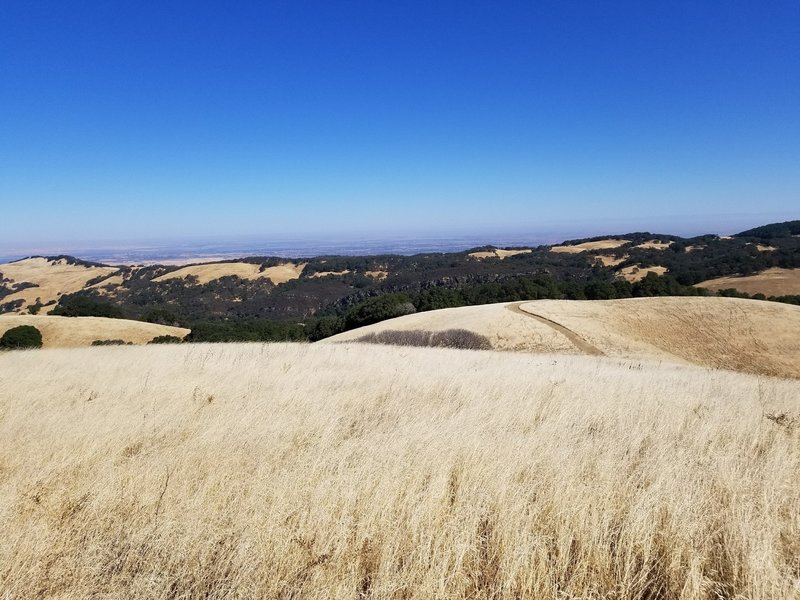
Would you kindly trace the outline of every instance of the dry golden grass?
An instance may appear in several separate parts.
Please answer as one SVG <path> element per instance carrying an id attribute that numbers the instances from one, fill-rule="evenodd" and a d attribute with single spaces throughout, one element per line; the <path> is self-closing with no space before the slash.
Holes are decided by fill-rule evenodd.
<path id="1" fill-rule="evenodd" d="M 251 598 L 642 598 L 687 599 L 748 598 L 793 599 L 800 593 L 800 429 L 790 421 L 798 415 L 798 383 L 721 372 L 593 358 L 345 345 L 187 345 L 168 347 L 51 350 L 0 354 L 0 589 L 7 598 L 144 598 L 148 599 Z"/>
<path id="2" fill-rule="evenodd" d="M 514 304 L 493 304 L 480 306 L 471 306 L 423 312 L 384 321 L 369 326 L 351 330 L 323 340 L 322 343 L 353 342 L 366 335 L 377 334 L 386 331 L 422 331 L 439 332 L 455 329 L 464 329 L 488 338 L 494 349 L 499 350 L 540 353 L 557 353 L 576 354 L 580 351 L 567 339 L 552 327 L 518 311 L 508 309 Z"/>
<path id="3" fill-rule="evenodd" d="M 669 248 L 674 242 L 670 241 L 666 242 L 661 242 L 657 240 L 650 240 L 640 244 L 634 247 L 644 249 L 650 249 L 663 250 Z"/>
<path id="4" fill-rule="evenodd" d="M 0 264 L 0 276 L 10 279 L 14 282 L 29 282 L 35 284 L 39 287 L 28 288 L 2 298 L 4 303 L 12 302 L 20 299 L 25 302 L 17 312 L 26 312 L 28 306 L 35 303 L 38 298 L 42 304 L 58 300 L 62 294 L 74 293 L 84 288 L 88 281 L 100 276 L 109 275 L 119 270 L 115 267 L 89 267 L 68 264 L 64 259 L 55 261 L 41 257 L 25 259 L 11 263 Z"/>
<path id="5" fill-rule="evenodd" d="M 788 377 L 800 377 L 800 307 L 783 304 L 731 298 L 703 297 L 660 297 L 602 301 L 581 301 L 547 300 L 466 307 L 425 312 L 401 317 L 343 333 L 323 341 L 329 343 L 358 340 L 362 336 L 383 331 L 443 331 L 451 329 L 464 329 L 489 338 L 494 349 L 537 353 L 602 354 L 619 358 L 664 361 Z"/>
<path id="6" fill-rule="evenodd" d="M 318 278 L 330 276 L 342 276 L 352 272 L 348 269 L 340 271 L 326 271 L 316 272 L 311 275 L 310 274 L 310 278 Z"/>
<path id="7" fill-rule="evenodd" d="M 650 273 L 654 273 L 658 275 L 662 275 L 668 271 L 667 267 L 659 266 L 642 267 L 639 265 L 633 265 L 620 269 L 618 272 L 620 276 L 630 282 L 636 282 L 642 280 Z"/>
<path id="8" fill-rule="evenodd" d="M 612 266 L 616 266 L 628 259 L 628 255 L 618 258 L 612 255 L 597 255 L 593 257 L 595 260 L 600 262 L 602 265 L 607 267 Z"/>
<path id="9" fill-rule="evenodd" d="M 739 291 L 751 294 L 760 293 L 770 296 L 792 295 L 800 294 L 800 269 L 788 269 L 773 267 L 755 275 L 749 276 L 732 276 L 713 279 L 696 284 L 697 287 L 706 288 L 713 291 L 724 289 L 734 288 Z"/>
<path id="10" fill-rule="evenodd" d="M 0 336 L 10 328 L 22 325 L 32 325 L 41 331 L 44 347 L 71 347 L 90 346 L 94 340 L 121 340 L 135 344 L 144 344 L 159 336 L 167 335 L 183 338 L 190 333 L 189 329 L 122 319 L 113 319 L 101 317 L 69 317 L 34 315 L 1 315 L 0 320 Z"/>
<path id="11" fill-rule="evenodd" d="M 236 276 L 243 279 L 269 278 L 275 285 L 299 278 L 307 263 L 287 263 L 267 268 L 261 272 L 259 264 L 235 262 L 222 262 L 218 263 L 208 263 L 188 266 L 152 279 L 157 282 L 190 276 L 198 277 L 198 284 L 205 284 L 216 279 L 227 276 Z"/>
<path id="12" fill-rule="evenodd" d="M 619 247 L 630 242 L 630 240 L 618 239 L 606 239 L 590 242 L 585 242 L 580 244 L 553 246 L 550 249 L 551 252 L 576 254 L 585 251 L 611 249 Z"/>
<path id="13" fill-rule="evenodd" d="M 756 244 L 756 249 L 760 252 L 770 252 L 775 251 L 778 249 L 772 246 L 761 244 Z"/>
<path id="14" fill-rule="evenodd" d="M 291 280 L 298 279 L 303 271 L 307 263 L 285 263 L 273 267 L 269 267 L 264 270 L 263 274 L 271 280 L 275 285 L 280 284 Z"/>
<path id="15" fill-rule="evenodd" d="M 691 363 L 708 367 L 787 377 L 800 377 L 800 307 L 776 303 L 733 298 L 695 297 L 665 297 L 587 302 L 547 300 L 521 304 L 521 309 L 558 323 L 608 356 Z"/>
<path id="16" fill-rule="evenodd" d="M 387 278 L 390 272 L 383 270 L 373 270 L 371 271 L 365 271 L 365 275 L 373 278 L 382 280 Z"/>
<path id="17" fill-rule="evenodd" d="M 532 249 L 526 249 L 506 250 L 497 248 L 491 251 L 475 252 L 468 254 L 472 257 L 478 259 L 497 258 L 501 260 L 511 256 L 522 254 L 531 253 Z"/>

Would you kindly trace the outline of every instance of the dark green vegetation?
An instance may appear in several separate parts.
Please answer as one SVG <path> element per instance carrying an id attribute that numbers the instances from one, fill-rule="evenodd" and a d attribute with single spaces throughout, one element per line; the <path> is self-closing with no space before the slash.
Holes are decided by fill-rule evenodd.
<path id="1" fill-rule="evenodd" d="M 303 323 L 284 321 L 275 321 L 267 319 L 245 319 L 239 320 L 198 321 L 190 326 L 192 330 L 186 340 L 190 342 L 223 342 L 246 341 L 307 341 L 306 329 Z"/>
<path id="2" fill-rule="evenodd" d="M 28 325 L 21 325 L 7 330 L 0 338 L 0 349 L 22 349 L 41 348 L 42 344 L 42 337 L 41 333 L 36 327 Z"/>
<path id="3" fill-rule="evenodd" d="M 717 296 L 761 300 L 765 300 L 789 304 L 800 305 L 800 295 L 769 296 L 769 297 L 759 293 L 753 294 L 744 293 L 732 288 L 728 288 L 717 291 Z"/>
<path id="4" fill-rule="evenodd" d="M 777 238 L 783 238 L 800 235 L 800 221 L 796 220 L 766 225 L 758 227 L 739 233 L 734 237 L 751 238 L 759 238 L 765 240 L 769 240 Z"/>
<path id="5" fill-rule="evenodd" d="M 409 313 L 451 307 L 533 299 L 608 299 L 651 296 L 697 295 L 708 293 L 693 286 L 705 280 L 737 274 L 750 275 L 772 267 L 800 268 L 800 221 L 762 226 L 726 239 L 711 235 L 688 238 L 643 232 L 570 241 L 567 245 L 613 237 L 631 240 L 620 248 L 575 254 L 551 252 L 549 245 L 532 248 L 532 252 L 501 258 L 477 259 L 469 253 L 492 248 L 484 247 L 462 252 L 412 255 L 327 256 L 301 260 L 307 263 L 300 278 L 276 285 L 266 278 L 247 280 L 228 275 L 202 285 L 193 277 L 156 282 L 152 279 L 179 269 L 171 266 L 120 267 L 123 283 L 104 290 L 93 289 L 63 296 L 52 315 L 123 317 L 156 323 L 189 327 L 193 331 L 187 341 L 274 341 L 318 340 L 339 332 Z M 650 275 L 633 284 L 618 277 L 618 269 L 635 266 L 666 266 L 668 275 Z M 261 271 L 289 260 L 272 257 L 250 257 L 236 261 L 259 265 Z M 619 266 L 605 267 L 596 260 L 596 253 L 623 259 Z M 672 243 L 667 249 L 635 247 L 650 240 Z M 345 272 L 342 276 L 311 277 L 317 272 Z M 797 296 L 768 299 L 797 303 Z M 384 280 L 367 273 L 389 272 Z M 765 244 L 774 250 L 759 251 L 758 244 Z M 746 296 L 726 289 L 722 294 Z"/>
<path id="6" fill-rule="evenodd" d="M 183 340 L 177 336 L 167 335 L 161 335 L 153 338 L 148 344 L 179 344 L 183 342 Z"/>
<path id="7" fill-rule="evenodd" d="M 362 342 L 391 345 L 430 347 L 441 347 L 477 350 L 488 350 L 492 348 L 491 343 L 488 338 L 474 332 L 463 329 L 451 329 L 437 332 L 414 330 L 416 331 L 402 331 L 390 330 L 368 334 L 358 339 Z"/>
<path id="8" fill-rule="evenodd" d="M 81 294 L 75 294 L 63 297 L 58 306 L 52 310 L 50 314 L 56 316 L 79 317 L 89 317 L 125 318 L 124 312 L 118 307 L 103 301 L 98 301 L 87 295 Z"/>

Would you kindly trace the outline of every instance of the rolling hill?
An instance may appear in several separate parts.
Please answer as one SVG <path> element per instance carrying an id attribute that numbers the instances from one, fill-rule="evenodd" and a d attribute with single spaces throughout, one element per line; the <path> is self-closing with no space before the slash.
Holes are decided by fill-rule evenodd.
<path id="1" fill-rule="evenodd" d="M 7 280 L 6 284 L 12 286 L 11 293 L 0 297 L 0 303 L 16 304 L 15 312 L 22 312 L 38 301 L 43 307 L 41 311 L 45 314 L 51 310 L 62 296 L 83 290 L 90 286 L 94 280 L 109 277 L 119 270 L 115 267 L 88 263 L 69 257 L 34 257 L 0 265 L 0 280 Z M 25 285 L 18 290 L 14 290 L 15 286 Z"/>
<path id="2" fill-rule="evenodd" d="M 774 267 L 756 274 L 747 276 L 730 276 L 712 279 L 698 283 L 697 287 L 705 288 L 714 291 L 731 289 L 750 294 L 761 294 L 768 296 L 800 295 L 800 269 L 787 269 Z"/>
<path id="3" fill-rule="evenodd" d="M 125 343 L 138 344 L 145 344 L 159 336 L 174 336 L 182 339 L 190 333 L 189 329 L 129 320 L 98 317 L 73 317 L 30 315 L 2 315 L 0 319 L 0 336 L 10 328 L 22 325 L 32 325 L 42 333 L 44 348 L 55 348 L 90 346 L 95 340 L 120 340 Z"/>
<path id="4" fill-rule="evenodd" d="M 324 340 L 329 343 L 359 340 L 373 333 L 384 331 L 440 331 L 464 329 L 486 337 L 494 349 L 541 353 L 592 354 L 631 359 L 659 360 L 770 375 L 800 377 L 800 307 L 784 304 L 734 298 L 700 297 L 685 298 L 665 297 L 586 302 L 580 301 L 545 300 L 445 309 L 408 315 L 342 333 Z"/>

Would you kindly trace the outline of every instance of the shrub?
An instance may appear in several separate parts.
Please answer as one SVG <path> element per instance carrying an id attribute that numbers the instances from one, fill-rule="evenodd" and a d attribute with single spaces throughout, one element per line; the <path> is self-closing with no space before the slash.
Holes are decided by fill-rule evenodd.
<path id="1" fill-rule="evenodd" d="M 390 330 L 364 335 L 356 341 L 362 342 L 391 345 L 433 347 L 441 347 L 476 350 L 488 350 L 492 348 L 490 341 L 487 337 L 465 329 L 450 329 L 442 331 L 434 332 L 421 330 L 407 331 Z"/>
<path id="2" fill-rule="evenodd" d="M 0 338 L 0 348 L 9 349 L 16 349 L 39 348 L 42 346 L 42 337 L 41 333 L 36 327 L 28 325 L 22 325 L 7 330 Z"/>
<path id="3" fill-rule="evenodd" d="M 110 339 L 100 340 L 101 339 L 92 341 L 91 346 L 101 346 L 124 345 L 132 345 L 132 342 L 127 342 L 121 339 Z"/>
<path id="4" fill-rule="evenodd" d="M 167 335 L 162 335 L 154 337 L 148 344 L 179 344 L 183 342 L 183 340 L 177 336 Z"/>

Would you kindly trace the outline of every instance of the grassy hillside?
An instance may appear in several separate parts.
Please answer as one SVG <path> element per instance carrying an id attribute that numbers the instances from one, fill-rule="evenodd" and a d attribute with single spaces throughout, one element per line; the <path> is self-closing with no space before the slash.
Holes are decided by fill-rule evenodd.
<path id="1" fill-rule="evenodd" d="M 184 345 L 14 352 L 0 355 L 0 540 L 0 589 L 11 598 L 434 598 L 796 598 L 800 590 L 800 498 L 796 492 L 800 468 L 798 383 L 701 369 L 597 358 L 349 345 Z"/>
<path id="2" fill-rule="evenodd" d="M 15 307 L 15 311 L 27 311 L 30 306 L 39 303 L 42 307 L 43 314 L 49 312 L 63 295 L 82 291 L 96 280 L 102 280 L 114 274 L 118 269 L 114 267 L 105 266 L 78 260 L 71 257 L 34 257 L 6 264 L 0 264 L 0 284 L 5 283 L 6 294 L 0 294 L 0 303 Z"/>
<path id="3" fill-rule="evenodd" d="M 88 346 L 97 340 L 115 340 L 135 344 L 145 344 L 159 336 L 171 336 L 183 338 L 191 332 L 187 329 L 129 320 L 98 317 L 74 317 L 15 315 L 0 316 L 0 336 L 10 328 L 22 325 L 32 325 L 42 332 L 44 347 L 73 347 Z"/>
<path id="4" fill-rule="evenodd" d="M 471 306 L 429 311 L 399 317 L 349 331 L 324 339 L 320 343 L 354 342 L 374 333 L 398 331 L 418 331 L 441 332 L 452 330 L 466 330 L 487 338 L 494 349 L 512 351 L 538 353 L 555 353 L 576 354 L 580 352 L 564 337 L 551 327 L 510 308 L 518 303 L 503 303 L 478 306 Z"/>
<path id="5" fill-rule="evenodd" d="M 800 295 L 800 269 L 783 269 L 774 267 L 754 275 L 746 276 L 732 276 L 713 279 L 698 283 L 698 287 L 706 288 L 712 291 L 718 291 L 732 288 L 747 294 L 762 294 L 766 296 L 779 296 Z"/>
<path id="6" fill-rule="evenodd" d="M 381 332 L 466 330 L 487 338 L 494 349 L 543 353 L 588 354 L 633 359 L 661 360 L 785 377 L 800 377 L 800 306 L 733 298 L 705 297 L 666 297 L 599 301 L 544 300 L 446 309 L 413 314 L 384 321 L 327 338 L 325 342 L 357 341 Z"/>

